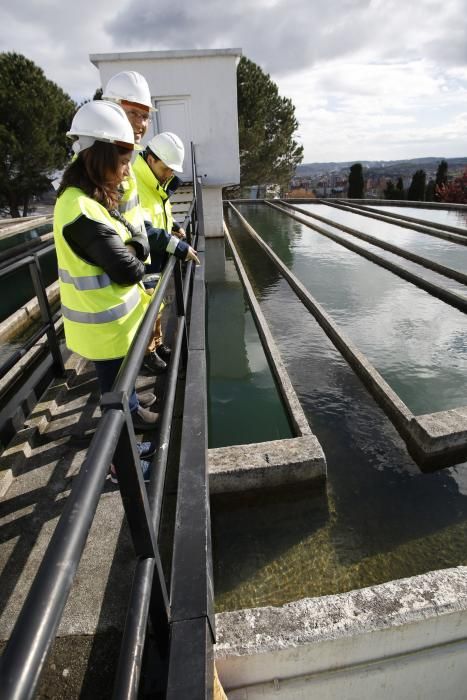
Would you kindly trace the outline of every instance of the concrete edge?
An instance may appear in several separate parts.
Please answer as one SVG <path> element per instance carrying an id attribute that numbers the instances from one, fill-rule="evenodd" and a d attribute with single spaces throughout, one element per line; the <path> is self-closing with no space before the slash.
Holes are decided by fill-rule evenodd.
<path id="1" fill-rule="evenodd" d="M 39 303 L 36 297 L 22 306 L 0 324 L 0 342 L 7 342 L 13 339 L 24 331 L 32 322 L 40 319 L 41 313 Z M 49 302 L 54 304 L 59 298 L 59 283 L 56 281 L 47 287 L 46 292 Z"/>
<path id="2" fill-rule="evenodd" d="M 415 626 L 431 619 L 453 616 L 448 637 L 444 640 L 437 624 L 433 639 L 426 637 L 425 646 L 452 641 L 452 635 L 465 638 L 465 630 L 459 629 L 458 613 L 467 614 L 467 566 L 437 571 L 335 595 L 303 599 L 278 607 L 253 608 L 216 614 L 217 643 L 215 648 L 216 662 L 220 676 L 227 688 L 232 687 L 239 676 L 245 684 L 262 682 L 271 677 L 271 657 L 283 659 L 275 677 L 294 676 L 303 660 L 297 652 L 300 647 L 304 653 L 308 673 L 320 671 L 318 646 L 338 640 L 347 640 L 350 646 L 345 663 L 358 663 L 369 659 L 367 644 L 364 658 L 359 658 L 362 645 L 357 641 L 363 636 L 409 625 Z M 414 638 L 396 635 L 394 639 L 387 639 L 385 651 L 387 655 L 408 652 L 414 648 Z M 335 659 L 336 667 L 341 663 L 341 659 Z M 379 651 L 374 651 L 374 658 L 378 658 Z"/>
<path id="3" fill-rule="evenodd" d="M 44 345 L 48 343 L 47 337 L 45 334 L 38 341 L 10 370 L 5 376 L 0 379 L 0 392 L 6 392 L 10 386 L 16 382 L 18 378 L 22 373 L 25 367 L 34 359 L 39 355 L 42 350 Z M 61 317 L 54 323 L 56 333 L 60 332 L 63 326 L 63 320 Z"/>
<path id="4" fill-rule="evenodd" d="M 313 435 L 281 440 L 208 449 L 208 457 L 210 494 L 237 492 L 265 488 L 269 488 L 311 481 L 324 482 L 326 478 L 327 468 L 325 457 L 317 438 Z"/>
<path id="5" fill-rule="evenodd" d="M 428 469 L 432 464 L 435 468 L 446 462 L 447 465 L 452 464 L 454 459 L 458 462 L 464 461 L 467 457 L 467 406 L 454 409 L 416 416 L 410 423 L 410 432 L 415 445 L 426 455 L 430 455 L 430 459 L 426 459 L 424 464 Z"/>
<path id="6" fill-rule="evenodd" d="M 26 217 L 26 219 L 21 221 L 15 220 L 19 223 L 12 223 L 8 222 L 9 225 L 2 226 L 0 230 L 0 238 L 5 238 L 13 236 L 33 228 L 53 222 L 53 215 L 42 215 L 37 217 Z"/>

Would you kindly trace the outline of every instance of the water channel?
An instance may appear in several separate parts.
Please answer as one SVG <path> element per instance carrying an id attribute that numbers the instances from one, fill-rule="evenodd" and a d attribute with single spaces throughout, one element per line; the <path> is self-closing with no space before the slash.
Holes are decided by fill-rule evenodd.
<path id="1" fill-rule="evenodd" d="M 311 426 L 324 449 L 328 464 L 327 490 L 282 489 L 272 492 L 212 497 L 212 518 L 216 604 L 218 610 L 267 605 L 279 605 L 298 598 L 336 593 L 433 570 L 467 563 L 467 463 L 432 474 L 422 474 L 407 452 L 402 439 L 336 349 L 254 241 L 244 231 L 234 213 L 227 212 L 227 222 Z M 357 344 L 368 336 L 367 329 L 377 323 L 373 343 L 399 322 L 400 312 L 413 308 L 423 312 L 417 321 L 408 314 L 398 336 L 423 357 L 429 327 L 436 322 L 443 338 L 437 359 L 445 361 L 450 339 L 458 350 L 453 373 L 462 387 L 456 397 L 466 405 L 465 372 L 457 374 L 455 365 L 465 357 L 465 319 L 461 327 L 442 324 L 443 312 L 431 309 L 440 302 L 417 288 L 414 293 L 398 286 L 400 280 L 379 267 L 376 272 L 361 267 L 349 257 L 349 252 L 316 234 L 284 215 L 259 205 L 243 205 L 240 210 L 298 277 L 308 267 L 306 254 L 313 236 L 313 255 L 319 255 L 320 264 L 313 267 L 313 294 L 324 301 L 341 326 L 347 319 L 349 336 L 358 306 L 363 305 L 367 323 L 358 322 Z M 404 369 L 412 353 L 399 349 L 395 364 Z M 398 348 L 393 337 L 383 356 L 391 357 Z M 440 381 L 438 391 L 453 396 L 455 386 L 444 392 Z M 416 381 L 422 370 L 410 370 Z M 348 312 L 343 311 L 342 299 L 348 300 Z M 461 350 L 452 339 L 463 338 Z M 449 316 L 450 309 L 443 303 L 441 309 Z M 358 286 L 362 279 L 365 283 L 365 294 Z M 409 382 L 408 394 L 416 391 Z"/>
<path id="2" fill-rule="evenodd" d="M 207 354 L 208 376 L 208 425 L 209 447 L 218 447 L 266 441 L 294 437 L 287 414 L 281 400 L 267 360 L 247 301 L 231 255 L 227 245 L 224 253 L 224 241 L 218 238 L 211 246 L 207 253 Z M 227 315 L 229 323 L 224 323 Z"/>
<path id="3" fill-rule="evenodd" d="M 380 240 L 388 242 L 404 249 L 458 271 L 465 273 L 467 269 L 467 246 L 460 245 L 397 225 L 396 220 L 393 224 L 362 216 L 355 212 L 319 204 L 304 204 L 301 208 L 362 232 L 369 234 Z"/>
<path id="4" fill-rule="evenodd" d="M 451 226 L 467 229 L 467 210 L 462 210 L 437 209 L 413 207 L 405 207 L 378 205 L 374 205 L 370 204 L 371 208 L 380 210 L 383 213 L 393 213 L 423 220 L 443 225 Z"/>

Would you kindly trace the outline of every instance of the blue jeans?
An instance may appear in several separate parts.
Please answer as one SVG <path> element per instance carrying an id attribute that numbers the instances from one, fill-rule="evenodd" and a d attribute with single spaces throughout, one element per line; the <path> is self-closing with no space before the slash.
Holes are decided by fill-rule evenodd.
<path id="1" fill-rule="evenodd" d="M 123 360 L 123 358 L 116 358 L 118 359 L 94 361 L 97 376 L 101 394 L 111 391 Z M 137 411 L 139 404 L 135 390 L 134 388 L 129 398 L 129 407 L 131 412 Z"/>

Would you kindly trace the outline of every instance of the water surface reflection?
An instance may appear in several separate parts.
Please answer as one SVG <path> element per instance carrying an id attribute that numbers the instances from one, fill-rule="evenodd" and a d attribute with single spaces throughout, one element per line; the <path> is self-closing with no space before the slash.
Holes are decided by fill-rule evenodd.
<path id="1" fill-rule="evenodd" d="M 430 474 L 421 474 L 394 428 L 314 320 L 253 241 L 243 233 L 233 217 L 228 216 L 229 222 L 263 310 L 311 426 L 323 446 L 328 464 L 328 491 L 293 489 L 239 496 L 229 495 L 212 497 L 212 512 L 216 605 L 218 610 L 265 605 L 279 605 L 302 597 L 336 593 L 441 568 L 467 564 L 467 464 Z"/>

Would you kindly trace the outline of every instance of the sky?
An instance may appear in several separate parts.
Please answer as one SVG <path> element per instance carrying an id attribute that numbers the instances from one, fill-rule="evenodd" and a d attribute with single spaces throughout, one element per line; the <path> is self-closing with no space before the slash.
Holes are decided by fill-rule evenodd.
<path id="1" fill-rule="evenodd" d="M 266 0 L 228 0 L 174 0 L 170 2 L 133 0 L 15 0 L 0 7 L 0 51 L 15 51 L 28 57 L 77 102 L 92 96 L 100 84 L 98 70 L 89 62 L 89 53 L 187 49 L 242 48 L 243 55 L 256 62 L 277 83 L 281 95 L 292 99 L 299 124 L 297 139 L 304 147 L 304 161 L 390 160 L 430 156 L 441 157 L 467 156 L 467 13 L 462 0 Z"/>

